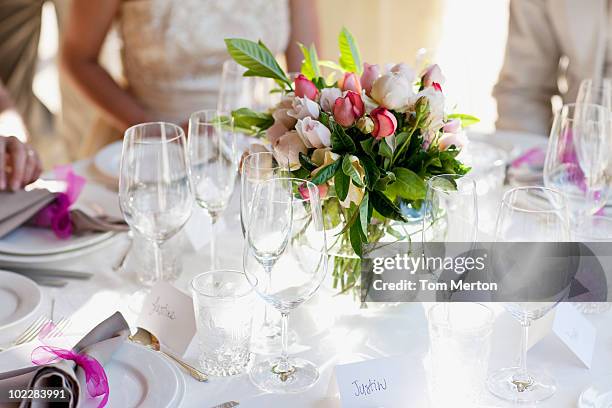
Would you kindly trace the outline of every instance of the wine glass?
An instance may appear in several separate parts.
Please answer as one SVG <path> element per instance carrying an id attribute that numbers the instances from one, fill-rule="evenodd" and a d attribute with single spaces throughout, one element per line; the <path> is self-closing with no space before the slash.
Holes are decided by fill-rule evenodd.
<path id="1" fill-rule="evenodd" d="M 160 247 L 164 242 L 179 232 L 191 215 L 193 203 L 186 146 L 185 134 L 181 128 L 173 124 L 161 122 L 137 124 L 126 130 L 124 137 L 120 167 L 119 190 L 119 199 L 121 211 L 130 227 L 153 243 L 156 275 L 156 280 L 160 280 L 163 275 L 162 253 Z"/>
<path id="2" fill-rule="evenodd" d="M 285 177 L 289 177 L 288 166 L 281 166 L 271 152 L 257 152 L 249 155 L 243 160 L 241 170 L 240 218 L 243 235 L 246 239 L 246 230 L 248 226 L 249 218 L 253 204 L 254 193 L 262 183 L 273 178 Z M 261 350 L 269 350 L 278 344 L 281 330 L 278 322 L 271 318 L 275 311 L 266 302 L 264 312 L 264 317 L 262 326 L 253 340 L 254 348 Z M 271 268 L 270 264 L 266 263 L 262 267 Z"/>
<path id="3" fill-rule="evenodd" d="M 494 372 L 487 380 L 488 389 L 495 395 L 503 399 L 517 403 L 537 403 L 550 397 L 557 391 L 554 379 L 545 373 L 527 368 L 527 352 L 528 330 L 533 321 L 542 317 L 568 296 L 572 277 L 567 273 L 571 257 L 565 256 L 570 239 L 570 232 L 567 202 L 565 196 L 559 192 L 545 187 L 520 187 L 508 191 L 504 194 L 498 215 L 495 231 L 496 237 L 492 263 L 492 273 L 499 282 L 498 296 L 503 297 L 505 307 L 521 324 L 523 333 L 522 337 L 520 359 L 517 367 L 505 368 Z M 564 261 L 557 263 L 549 262 L 551 254 Z"/>
<path id="4" fill-rule="evenodd" d="M 257 111 L 266 111 L 276 104 L 280 99 L 280 93 L 271 92 L 275 87 L 275 82 L 269 78 L 262 78 L 258 77 L 244 76 L 246 69 L 232 60 L 227 60 L 223 64 L 217 107 L 219 111 L 231 112 L 241 108 L 247 108 Z"/>
<path id="5" fill-rule="evenodd" d="M 211 219 L 212 225 L 212 230 L 210 246 L 210 253 L 212 269 L 216 269 L 216 248 L 215 227 L 217 222 L 227 206 L 233 191 L 238 168 L 238 157 L 236 145 L 236 136 L 233 130 L 231 115 L 227 112 L 212 110 L 203 110 L 192 114 L 189 121 L 189 127 L 188 150 L 191 167 L 191 173 L 196 201 L 200 206 L 206 210 Z"/>
<path id="6" fill-rule="evenodd" d="M 248 226 L 246 244 L 244 248 L 244 268 L 247 278 L 251 276 L 258 280 L 260 285 L 253 284 L 257 293 L 281 313 L 282 356 L 255 363 L 250 371 L 250 378 L 257 387 L 268 392 L 287 393 L 301 392 L 315 384 L 319 376 L 318 370 L 314 364 L 304 359 L 289 357 L 287 348 L 288 319 L 289 313 L 311 297 L 318 289 L 327 271 L 327 255 L 325 231 L 318 187 L 310 182 L 292 178 L 276 178 L 264 182 L 256 188 Z M 273 260 L 273 266 L 269 269 L 262 266 Z"/>
<path id="7" fill-rule="evenodd" d="M 556 115 L 551 132 L 544 168 L 544 184 L 561 192 L 566 196 L 573 226 L 579 224 L 580 220 L 595 213 L 605 205 L 608 195 L 608 178 L 606 172 L 611 143 L 610 130 L 610 112 L 602 106 L 590 104 L 568 104 Z"/>
<path id="8" fill-rule="evenodd" d="M 603 79 L 595 82 L 593 79 L 585 79 L 581 81 L 576 101 L 576 103 L 581 104 L 586 103 L 600 105 L 606 108 L 610 111 L 612 111 L 612 79 L 608 78 Z"/>

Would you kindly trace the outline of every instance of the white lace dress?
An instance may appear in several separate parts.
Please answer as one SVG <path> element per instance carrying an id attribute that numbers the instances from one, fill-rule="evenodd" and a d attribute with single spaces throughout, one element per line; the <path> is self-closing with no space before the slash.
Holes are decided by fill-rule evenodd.
<path id="1" fill-rule="evenodd" d="M 131 91 L 139 101 L 166 120 L 184 122 L 190 113 L 196 110 L 215 107 L 222 63 L 229 58 L 226 52 L 224 38 L 238 37 L 264 41 L 274 53 L 282 53 L 287 46 L 289 34 L 289 19 L 288 0 L 126 0 L 122 5 L 119 22 L 119 29 L 123 42 L 122 57 L 125 75 Z"/>

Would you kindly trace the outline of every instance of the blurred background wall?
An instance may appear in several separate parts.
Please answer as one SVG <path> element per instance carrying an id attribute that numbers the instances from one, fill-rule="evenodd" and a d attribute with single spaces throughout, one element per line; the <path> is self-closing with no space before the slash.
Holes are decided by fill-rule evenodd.
<path id="1" fill-rule="evenodd" d="M 322 59 L 336 59 L 338 55 L 337 36 L 342 26 L 346 26 L 354 35 L 359 44 L 364 60 L 371 63 L 406 62 L 413 66 L 418 50 L 425 49 L 427 58 L 440 64 L 447 79 L 444 89 L 449 105 L 464 113 L 474 114 L 482 119 L 474 129 L 483 132 L 493 132 L 496 115 L 495 100 L 490 96 L 502 63 L 507 32 L 508 0 L 318 0 L 322 43 L 319 52 Z M 59 41 L 55 5 L 50 1 L 44 5 L 38 69 L 33 91 L 52 113 L 61 114 L 61 102 L 58 70 L 56 62 Z M 103 58 L 108 61 L 107 65 L 116 76 L 121 71 L 118 65 L 120 45 L 115 35 L 110 35 L 106 45 Z M 67 160 L 62 155 L 62 143 L 58 137 L 50 137 L 40 143 L 45 152 L 55 152 L 46 158 L 46 166 Z M 69 0 L 56 0 L 59 8 Z M 59 10 L 61 18 L 66 10 Z"/>

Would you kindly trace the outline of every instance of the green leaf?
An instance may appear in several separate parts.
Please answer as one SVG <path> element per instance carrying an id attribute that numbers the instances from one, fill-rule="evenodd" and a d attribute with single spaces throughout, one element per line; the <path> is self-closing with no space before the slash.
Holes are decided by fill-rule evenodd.
<path id="1" fill-rule="evenodd" d="M 320 61 L 319 62 L 319 66 L 341 71 L 345 71 L 344 70 L 340 65 L 335 62 L 327 60 L 322 60 Z"/>
<path id="2" fill-rule="evenodd" d="M 350 155 L 344 155 L 342 162 L 342 170 L 346 175 L 350 177 L 355 185 L 360 188 L 364 188 L 363 182 L 359 174 L 353 165 L 351 161 Z"/>
<path id="3" fill-rule="evenodd" d="M 304 56 L 304 60 L 301 67 L 301 71 L 307 78 L 311 80 L 317 77 L 321 76 L 319 65 L 318 57 L 315 45 L 311 44 L 310 48 L 309 48 L 299 42 L 298 44 Z"/>
<path id="4" fill-rule="evenodd" d="M 291 83 L 271 52 L 262 42 L 256 43 L 250 40 L 234 38 L 225 39 L 227 50 L 231 57 L 239 64 L 247 68 L 247 72 L 245 72 L 244 76 L 254 76 L 270 78 L 280 81 L 290 86 Z"/>
<path id="5" fill-rule="evenodd" d="M 346 199 L 349 190 L 350 184 L 350 179 L 343 171 L 339 171 L 335 173 L 334 179 L 334 183 L 336 194 L 339 200 L 342 201 Z"/>
<path id="6" fill-rule="evenodd" d="M 332 134 L 331 133 L 332 151 L 339 153 L 345 153 L 343 152 L 354 153 L 356 150 L 356 146 L 354 142 L 346 133 L 343 127 L 339 125 L 329 117 L 329 124 Z"/>
<path id="7" fill-rule="evenodd" d="M 299 154 L 299 161 L 302 167 L 309 171 L 312 171 L 319 167 L 308 157 L 308 156 L 301 152 Z"/>
<path id="8" fill-rule="evenodd" d="M 385 191 L 387 188 L 388 184 L 395 181 L 395 175 L 391 172 L 387 172 L 384 177 L 379 178 L 377 182 L 375 183 L 374 188 L 376 190 L 381 191 Z"/>
<path id="9" fill-rule="evenodd" d="M 372 190 L 380 177 L 380 171 L 371 157 L 366 155 L 360 158 L 360 161 L 365 171 L 365 179 L 368 189 Z"/>
<path id="10" fill-rule="evenodd" d="M 351 226 L 349 232 L 349 236 L 351 245 L 356 255 L 360 257 L 362 256 L 362 242 L 361 229 L 359 224 L 356 220 Z"/>
<path id="11" fill-rule="evenodd" d="M 385 141 L 381 141 L 380 143 L 379 141 L 379 154 L 386 158 L 391 159 L 393 158 L 393 153 L 390 147 Z"/>
<path id="12" fill-rule="evenodd" d="M 425 198 L 426 190 L 426 185 L 424 180 L 411 170 L 405 168 L 397 167 L 392 170 L 396 177 L 396 181 L 389 185 L 386 191 L 392 195 L 401 197 L 410 200 L 419 200 Z"/>
<path id="13" fill-rule="evenodd" d="M 317 172 L 316 176 L 312 179 L 312 183 L 319 185 L 324 183 L 331 179 L 341 167 L 342 160 L 339 159 L 334 162 L 324 167 Z"/>
<path id="14" fill-rule="evenodd" d="M 372 137 L 361 141 L 360 144 L 365 153 L 373 159 L 377 158 L 375 152 L 374 154 L 373 146 L 375 139 Z"/>
<path id="15" fill-rule="evenodd" d="M 462 123 L 462 128 L 465 128 L 473 125 L 480 122 L 480 119 L 471 115 L 458 113 L 453 113 L 455 114 L 450 114 L 448 115 L 448 119 L 461 119 Z"/>
<path id="16" fill-rule="evenodd" d="M 397 206 L 387 197 L 379 191 L 372 191 L 369 199 L 372 204 L 373 208 L 384 217 L 395 220 L 405 222 L 406 220 L 402 214 Z"/>
<path id="17" fill-rule="evenodd" d="M 238 128 L 251 129 L 249 128 L 255 127 L 259 129 L 268 129 L 274 123 L 274 119 L 270 114 L 259 112 L 257 112 L 247 108 L 241 108 L 232 112 L 232 116 L 234 120 L 234 126 Z"/>
<path id="18" fill-rule="evenodd" d="M 368 243 L 368 233 L 369 211 L 369 204 L 368 193 L 366 192 L 359 206 L 359 210 L 360 216 L 359 215 L 360 225 L 364 238 L 364 242 Z"/>
<path id="19" fill-rule="evenodd" d="M 350 32 L 344 26 L 340 33 L 338 41 L 339 41 L 340 57 L 339 63 L 342 68 L 347 71 L 356 73 L 361 75 L 362 71 L 362 65 L 361 58 L 357 43 Z"/>

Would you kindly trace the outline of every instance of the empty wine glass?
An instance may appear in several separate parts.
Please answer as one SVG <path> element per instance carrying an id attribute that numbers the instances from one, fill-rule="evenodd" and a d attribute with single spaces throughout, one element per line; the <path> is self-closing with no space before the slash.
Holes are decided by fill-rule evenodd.
<path id="1" fill-rule="evenodd" d="M 264 182 L 273 178 L 286 177 L 289 175 L 288 166 L 281 166 L 276 160 L 272 152 L 260 152 L 248 155 L 242 162 L 241 172 L 240 219 L 244 237 L 246 238 L 246 232 L 253 203 L 254 193 L 259 185 Z M 274 310 L 267 302 L 265 305 L 263 325 L 257 332 L 253 339 L 254 349 L 262 351 L 268 351 L 273 347 L 278 345 L 281 331 L 278 319 L 273 319 Z M 271 268 L 270 263 L 265 263 L 263 268 Z"/>
<path id="2" fill-rule="evenodd" d="M 586 79 L 582 80 L 579 89 L 577 96 L 576 103 L 581 104 L 586 103 L 599 105 L 604 107 L 611 111 L 612 111 L 612 79 L 608 78 L 605 78 L 600 80 Z"/>
<path id="3" fill-rule="evenodd" d="M 280 99 L 280 93 L 271 92 L 276 86 L 275 82 L 269 78 L 264 78 L 248 76 L 244 76 L 246 69 L 232 60 L 228 60 L 223 63 L 222 72 L 217 108 L 219 111 L 230 112 L 242 108 L 247 108 L 257 111 L 266 111 L 276 104 Z"/>
<path id="4" fill-rule="evenodd" d="M 216 268 L 216 248 L 215 227 L 217 222 L 222 214 L 226 209 L 233 191 L 238 168 L 238 157 L 236 145 L 236 136 L 233 130 L 231 115 L 227 112 L 212 110 L 203 110 L 192 114 L 189 123 L 189 129 L 188 150 L 191 167 L 191 175 L 193 182 L 196 202 L 207 211 L 212 223 L 212 231 L 210 245 L 210 253 L 212 269 Z"/>
<path id="5" fill-rule="evenodd" d="M 287 348 L 288 319 L 289 313 L 311 297 L 318 289 L 327 271 L 327 261 L 326 240 L 319 191 L 315 185 L 307 181 L 289 178 L 276 178 L 264 182 L 257 187 L 247 231 L 247 240 L 244 250 L 244 269 L 248 276 L 256 277 L 260 285 L 253 284 L 258 294 L 280 312 L 282 317 L 282 349 L 281 356 L 254 364 L 250 372 L 250 378 L 257 387 L 268 392 L 289 393 L 302 391 L 315 384 L 319 376 L 316 366 L 310 362 L 299 358 L 289 357 Z M 263 267 L 268 261 L 275 260 L 270 270 Z"/>
<path id="6" fill-rule="evenodd" d="M 570 104 L 565 106 L 556 116 L 551 132 L 544 168 L 544 184 L 561 192 L 566 196 L 573 226 L 578 224 L 583 217 L 592 215 L 604 206 L 608 196 L 608 181 L 606 171 L 608 164 L 611 140 L 609 132 L 610 126 L 610 113 L 604 108 L 598 105 L 588 104 Z"/>
<path id="7" fill-rule="evenodd" d="M 498 296 L 504 297 L 506 310 L 520 322 L 523 330 L 520 359 L 518 366 L 499 370 L 493 373 L 487 381 L 488 388 L 495 396 L 517 403 L 536 403 L 552 396 L 556 390 L 555 380 L 546 373 L 527 368 L 527 352 L 528 330 L 532 321 L 542 317 L 568 296 L 572 278 L 567 272 L 569 257 L 564 258 L 570 239 L 569 221 L 566 200 L 563 194 L 545 187 L 521 187 L 507 191 L 504 195 L 499 212 L 496 227 L 496 241 L 493 255 L 492 272 L 499 284 Z M 551 255 L 562 261 L 557 263 L 548 262 Z"/>
<path id="8" fill-rule="evenodd" d="M 139 124 L 127 129 L 124 136 L 120 168 L 119 189 L 119 198 L 121 210 L 128 224 L 153 244 L 157 281 L 163 276 L 163 265 L 160 245 L 179 232 L 190 217 L 193 204 L 184 131 L 179 127 L 169 123 L 158 122 Z"/>

